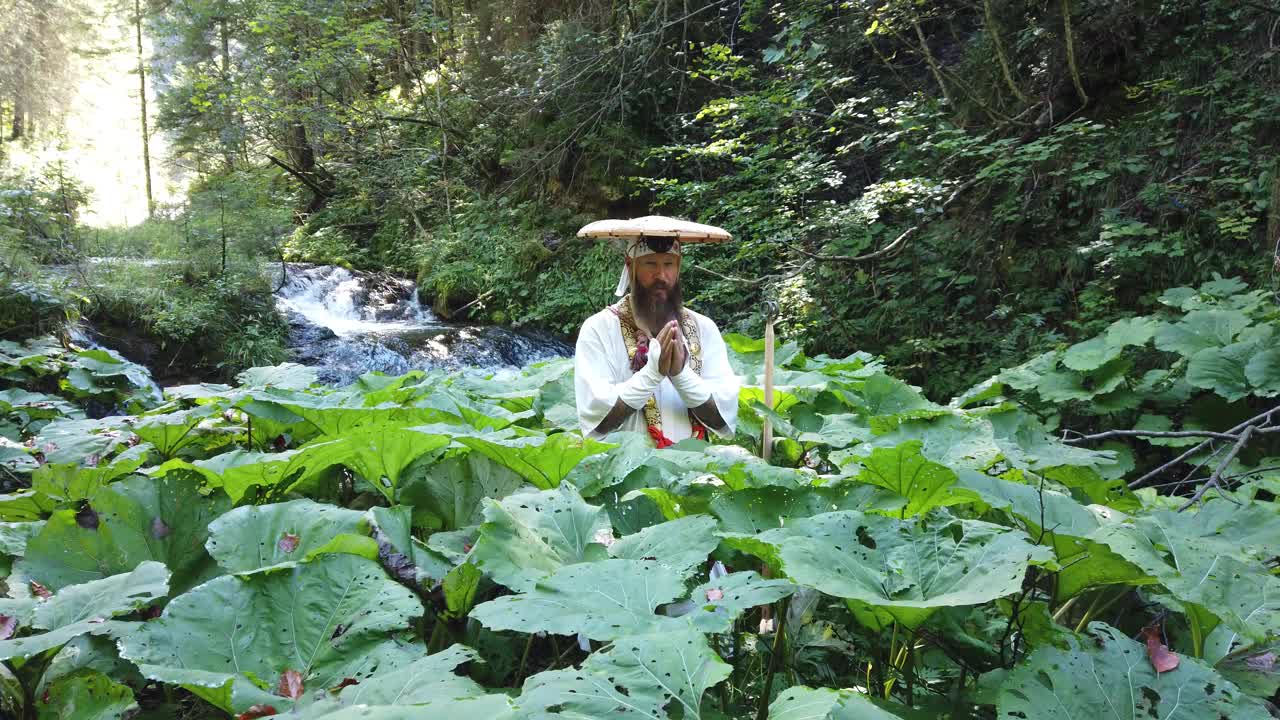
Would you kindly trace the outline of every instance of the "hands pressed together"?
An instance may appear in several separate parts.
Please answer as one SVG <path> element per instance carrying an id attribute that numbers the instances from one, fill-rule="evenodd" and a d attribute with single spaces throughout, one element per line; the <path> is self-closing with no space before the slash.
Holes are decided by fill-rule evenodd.
<path id="1" fill-rule="evenodd" d="M 683 334 L 677 321 L 672 320 L 659 332 L 656 338 L 660 346 L 660 352 L 658 369 L 661 374 L 667 377 L 673 377 L 679 374 L 684 368 L 687 361 L 688 351 Z"/>

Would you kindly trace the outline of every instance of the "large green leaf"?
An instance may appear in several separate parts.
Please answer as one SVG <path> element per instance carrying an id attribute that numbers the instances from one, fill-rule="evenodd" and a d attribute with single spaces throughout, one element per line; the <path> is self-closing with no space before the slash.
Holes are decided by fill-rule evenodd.
<path id="1" fill-rule="evenodd" d="M 900 716 L 883 709 L 856 691 L 796 686 L 783 691 L 769 706 L 769 720 L 902 720 Z"/>
<path id="2" fill-rule="evenodd" d="M 776 528 L 795 520 L 838 510 L 872 510 L 891 511 L 901 507 L 902 498 L 881 488 L 852 482 L 845 482 L 831 486 L 798 488 L 771 487 L 751 488 L 717 495 L 710 501 L 710 510 L 720 521 L 723 531 L 752 535 Z"/>
<path id="3" fill-rule="evenodd" d="M 226 711 L 238 712 L 264 700 L 281 709 L 290 706 L 290 700 L 271 696 L 283 673 L 291 670 L 300 673 L 304 692 L 333 688 L 345 678 L 362 679 L 379 659 L 407 664 L 411 656 L 389 644 L 389 634 L 405 629 L 424 609 L 412 592 L 391 580 L 375 562 L 349 554 L 327 555 L 284 572 L 219 577 L 172 600 L 161 616 L 121 642 L 121 653 L 151 679 L 185 686 Z"/>
<path id="4" fill-rule="evenodd" d="M 442 435 L 428 434 L 404 428 L 385 425 L 371 425 L 347 431 L 337 439 L 329 440 L 321 439 L 302 448 L 292 463 L 306 467 L 304 475 L 295 481 L 295 485 L 303 483 L 308 477 L 335 465 L 343 465 L 358 473 L 389 500 L 394 502 L 402 472 L 418 459 L 448 445 L 452 439 Z"/>
<path id="5" fill-rule="evenodd" d="M 147 458 L 151 446 L 139 445 L 120 454 L 108 462 L 88 465 L 84 463 L 46 463 L 32 473 L 32 489 L 48 497 L 63 501 L 71 501 L 94 498 L 100 488 L 118 478 L 133 472 L 143 465 Z M 91 456 L 84 460 L 88 462 L 95 459 Z"/>
<path id="6" fill-rule="evenodd" d="M 293 363 L 285 363 L 280 365 L 249 368 L 237 375 L 236 379 L 242 386 L 254 388 L 263 388 L 272 387 L 290 390 L 304 390 L 318 381 L 318 375 L 316 369 Z"/>
<path id="7" fill-rule="evenodd" d="M 155 477 L 162 477 L 175 470 L 189 470 L 202 476 L 210 487 L 220 488 L 237 504 L 252 486 L 272 488 L 300 468 L 300 463 L 295 463 L 295 458 L 302 453 L 297 450 L 275 453 L 267 453 L 235 449 L 207 459 L 192 461 L 174 459 L 146 472 Z"/>
<path id="8" fill-rule="evenodd" d="M 631 717 L 663 720 L 669 717 L 666 708 L 674 708 L 686 720 L 702 719 L 701 698 L 706 691 L 730 675 L 730 667 L 719 659 L 708 645 L 705 636 L 691 629 L 673 629 L 666 632 L 620 638 L 607 649 L 590 655 L 579 669 L 554 670 L 533 675 L 525 683 L 518 704 L 522 713 L 534 713 L 534 717 L 572 718 L 576 720 L 596 720 L 609 717 Z"/>
<path id="9" fill-rule="evenodd" d="M 610 450 L 611 445 L 570 433 L 557 433 L 546 437 L 524 437 L 499 440 L 491 440 L 478 436 L 458 438 L 458 442 L 513 470 L 536 487 L 546 490 L 558 486 L 563 478 L 584 458 Z"/>
<path id="10" fill-rule="evenodd" d="M 734 620 L 745 611 L 780 600 L 794 593 L 799 588 L 787 580 L 763 578 L 751 571 L 733 573 L 709 580 L 693 590 L 690 596 L 690 613 L 686 616 L 696 628 L 707 633 L 720 633 L 730 631 Z"/>
<path id="11" fill-rule="evenodd" d="M 1239 332 L 1250 325 L 1250 320 L 1243 312 L 1230 310 L 1192 310 L 1176 323 L 1168 323 L 1159 328 L 1155 335 L 1156 348 L 1189 357 L 1206 348 L 1226 346 L 1231 343 Z"/>
<path id="12" fill-rule="evenodd" d="M 64 645 L 82 635 L 91 634 L 120 636 L 131 632 L 136 624 L 110 620 L 115 617 L 133 612 L 153 600 L 165 596 L 168 590 L 168 572 L 161 563 L 145 562 L 135 571 L 77 585 L 62 590 L 42 602 L 26 605 L 28 612 L 17 611 L 17 607 L 4 607 L 5 614 L 16 618 L 19 628 L 29 624 L 31 629 L 44 631 L 22 637 L 0 641 L 0 659 L 32 656 Z M 24 601 L 8 601 L 7 605 L 14 606 Z"/>
<path id="13" fill-rule="evenodd" d="M 757 542 L 774 547 L 787 575 L 796 582 L 835 596 L 859 600 L 884 609 L 905 625 L 916 627 L 939 607 L 981 604 L 1019 591 L 1031 560 L 1045 561 L 1049 556 L 1045 548 L 1037 547 L 1020 531 L 976 520 L 960 520 L 941 515 L 915 520 L 903 520 L 852 511 L 838 511 L 808 518 L 758 535 Z"/>
<path id="14" fill-rule="evenodd" d="M 694 515 L 654 525 L 622 538 L 608 547 L 611 557 L 636 560 L 651 559 L 684 575 L 703 562 L 719 543 L 719 539 L 715 534 L 717 524 L 714 518 L 704 515 Z"/>
<path id="15" fill-rule="evenodd" d="M 217 405 L 209 404 L 185 410 L 143 417 L 129 424 L 130 429 L 145 441 L 150 443 L 166 458 L 173 457 L 181 449 L 198 442 L 200 438 L 197 428 L 212 417 L 217 415 L 219 409 Z"/>
<path id="16" fill-rule="evenodd" d="M 424 657 L 398 669 L 381 673 L 343 689 L 338 696 L 344 705 L 418 705 L 485 695 L 485 690 L 471 679 L 453 673 L 460 664 L 481 660 L 477 652 L 461 645 L 454 645 L 446 650 Z"/>
<path id="17" fill-rule="evenodd" d="M 1258 343 L 1242 342 L 1220 347 L 1211 347 L 1200 350 L 1191 357 L 1187 370 L 1186 379 L 1192 386 L 1213 391 L 1227 400 L 1233 402 L 1243 398 L 1249 394 L 1249 382 L 1246 376 L 1246 366 L 1258 352 Z"/>
<path id="18" fill-rule="evenodd" d="M 209 523 L 209 537 L 205 545 L 209 553 L 225 571 L 233 573 L 245 573 L 297 564 L 328 545 L 343 533 L 364 536 L 369 534 L 368 516 L 361 512 L 301 499 L 283 503 L 236 508 Z"/>
<path id="19" fill-rule="evenodd" d="M 472 552 L 473 562 L 498 583 L 518 591 L 531 589 L 536 582 L 566 565 L 607 557 L 606 547 L 597 538 L 610 532 L 608 517 L 603 508 L 587 504 L 572 485 L 565 483 L 555 490 L 519 492 L 499 501 L 486 500 L 485 522 L 481 527 Z"/>
<path id="20" fill-rule="evenodd" d="M 45 462 L 60 464 L 83 464 L 87 457 L 105 458 L 136 439 L 122 423 L 122 418 L 118 418 L 90 419 L 81 420 L 67 419 L 55 420 L 44 426 L 32 441 L 33 448 L 43 454 Z"/>
<path id="21" fill-rule="evenodd" d="M 465 453 L 430 465 L 419 472 L 411 472 L 402 479 L 398 497 L 401 502 L 413 506 L 415 510 L 427 512 L 439 520 L 442 530 L 453 530 L 480 523 L 483 518 L 483 502 L 486 497 L 499 501 L 524 486 L 524 479 L 511 469 L 478 453 Z"/>
<path id="22" fill-rule="evenodd" d="M 920 454 L 922 442 L 912 441 L 895 448 L 874 448 L 869 455 L 861 459 L 863 468 L 857 477 L 861 481 L 884 488 L 904 498 L 906 503 L 901 510 L 902 517 L 917 515 L 949 502 L 952 497 L 950 489 L 957 479 L 956 474 L 945 466 L 929 461 Z"/>
<path id="23" fill-rule="evenodd" d="M 652 441 L 647 433 L 627 432 L 611 434 L 608 439 L 619 444 L 604 453 L 589 456 L 583 459 L 565 476 L 565 480 L 575 485 L 586 496 L 590 497 L 605 489 L 623 482 L 630 473 L 640 466 L 656 452 Z"/>
<path id="24" fill-rule="evenodd" d="M 1012 671 L 999 692 L 997 704 L 1000 719 L 1031 718 L 1038 720 L 1095 720 L 1099 718 L 1130 720 L 1157 718 L 1164 720 L 1201 720 L 1207 718 L 1229 718 L 1233 720 L 1264 720 L 1270 716 L 1262 704 L 1241 692 L 1237 687 L 1192 657 L 1180 657 L 1176 669 L 1157 674 L 1147 654 L 1146 648 L 1110 626 L 1096 622 L 1089 627 L 1089 637 L 1064 650 L 1049 645 L 1038 649 Z"/>
<path id="25" fill-rule="evenodd" d="M 46 600 L 37 604 L 32 615 L 32 627 L 51 630 L 83 621 L 107 619 L 132 612 L 153 600 L 167 596 L 168 590 L 169 570 L 160 562 L 148 561 L 140 564 L 133 571 L 64 588 Z"/>
<path id="26" fill-rule="evenodd" d="M 1250 385 L 1258 395 L 1273 396 L 1280 393 L 1280 348 L 1273 348 L 1264 350 L 1255 354 L 1249 359 L 1245 368 L 1245 375 Z"/>
<path id="27" fill-rule="evenodd" d="M 625 635 L 644 633 L 663 620 L 669 620 L 655 614 L 656 608 L 681 596 L 685 590 L 681 573 L 650 560 L 610 560 L 566 566 L 525 592 L 504 596 L 477 606 L 470 615 L 491 630 L 515 630 L 526 633 L 543 632 L 565 635 L 581 633 L 590 639 L 606 641 Z"/>
<path id="28" fill-rule="evenodd" d="M 28 542 L 25 557 L 15 565 L 15 571 L 54 590 L 79 583 L 130 571 L 146 560 L 162 561 L 172 573 L 171 586 L 180 593 L 216 571 L 216 566 L 204 548 L 210 522 L 227 510 L 229 503 L 222 496 L 203 497 L 194 483 L 180 478 L 154 479 L 135 475 L 102 489 L 89 507 L 97 524 L 86 522 L 89 513 L 68 509 L 54 511 L 42 531 Z"/>
<path id="29" fill-rule="evenodd" d="M 1107 336 L 1103 335 L 1071 346 L 1063 353 L 1062 362 L 1067 368 L 1077 371 L 1085 372 L 1095 370 L 1118 357 L 1124 349 L 1122 345 L 1111 343 Z"/>
<path id="30" fill-rule="evenodd" d="M 1260 641 L 1271 635 L 1280 634 L 1280 579 L 1271 574 L 1262 560 L 1242 548 L 1238 538 L 1221 538 L 1216 531 L 1217 522 L 1197 522 L 1195 516 L 1166 510 L 1158 510 L 1123 522 L 1104 526 L 1091 536 L 1153 577 L 1177 599 L 1189 605 L 1188 610 L 1196 613 L 1205 633 L 1213 629 L 1215 617 L 1249 640 Z"/>
<path id="31" fill-rule="evenodd" d="M 40 720 L 64 720 L 71 717 L 77 720 L 119 720 L 136 707 L 132 690 L 125 685 L 115 682 L 101 673 L 86 670 L 60 678 L 49 685 L 37 705 Z"/>

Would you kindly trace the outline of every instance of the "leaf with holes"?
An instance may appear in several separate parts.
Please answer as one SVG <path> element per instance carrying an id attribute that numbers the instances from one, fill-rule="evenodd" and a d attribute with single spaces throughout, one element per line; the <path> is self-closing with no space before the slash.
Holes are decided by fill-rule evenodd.
<path id="1" fill-rule="evenodd" d="M 625 635 L 643 633 L 670 619 L 654 614 L 658 606 L 673 601 L 684 594 L 683 574 L 653 561 L 611 559 L 564 567 L 526 592 L 504 596 L 476 606 L 470 615 L 490 630 L 515 630 L 526 633 L 546 632 L 564 635 L 582 634 L 591 639 L 605 641 Z"/>
<path id="2" fill-rule="evenodd" d="M 260 702 L 285 708 L 291 703 L 275 694 L 279 679 L 287 669 L 298 672 L 306 689 L 327 689 L 356 674 L 355 666 L 376 664 L 378 657 L 389 656 L 403 662 L 411 657 L 388 646 L 390 634 L 405 629 L 424 612 L 421 603 L 410 591 L 388 578 L 377 563 L 351 554 L 326 555 L 287 572 L 221 576 L 172 600 L 160 618 L 149 622 L 121 643 L 121 656 L 135 663 L 144 675 L 158 681 L 182 685 L 227 712 L 243 711 Z"/>
<path id="3" fill-rule="evenodd" d="M 1072 641 L 1067 651 L 1050 645 L 1039 648 L 1011 672 L 999 691 L 996 704 L 1000 720 L 1031 718 L 1038 720 L 1078 720 L 1084 718 L 1120 718 L 1126 720 L 1155 717 L 1165 720 L 1200 720 L 1204 718 L 1230 718 L 1234 720 L 1265 720 L 1270 717 L 1264 706 L 1208 667 L 1194 659 L 1184 658 L 1177 668 L 1160 674 L 1150 665 L 1145 648 L 1120 631 L 1102 623 L 1092 623 L 1087 638 Z"/>
<path id="4" fill-rule="evenodd" d="M 563 484 L 555 490 L 522 492 L 511 495 L 499 502 L 488 500 L 484 512 L 485 522 L 481 527 L 472 552 L 472 561 L 495 581 L 517 591 L 530 590 L 536 582 L 564 566 L 607 557 L 607 550 L 595 540 L 599 533 L 610 530 L 608 517 L 603 508 L 587 504 L 571 484 Z"/>
<path id="5" fill-rule="evenodd" d="M 368 535 L 369 523 L 367 514 L 303 499 L 268 505 L 239 507 L 210 522 L 206 549 L 222 568 L 231 573 L 247 573 L 295 564 L 304 560 L 342 534 Z"/>
<path id="6" fill-rule="evenodd" d="M 985 522 L 952 518 L 940 513 L 910 521 L 851 511 L 839 511 L 807 518 L 757 536 L 756 542 L 774 549 L 787 576 L 795 582 L 837 597 L 859 600 L 885 610 L 905 625 L 917 627 L 940 607 L 982 604 L 1019 591 L 1030 562 L 1045 562 L 1052 556 L 1046 548 L 1035 546 L 1023 532 Z"/>
<path id="7" fill-rule="evenodd" d="M 594 718 L 631 716 L 654 718 L 668 718 L 665 708 L 674 706 L 685 720 L 702 719 L 701 698 L 706 691 L 729 676 L 731 670 L 709 647 L 705 636 L 695 630 L 678 628 L 665 632 L 620 638 L 609 647 L 589 656 L 579 669 L 554 670 L 537 674 L 527 679 L 517 703 L 521 711 L 539 717 L 545 712 L 549 717 Z"/>

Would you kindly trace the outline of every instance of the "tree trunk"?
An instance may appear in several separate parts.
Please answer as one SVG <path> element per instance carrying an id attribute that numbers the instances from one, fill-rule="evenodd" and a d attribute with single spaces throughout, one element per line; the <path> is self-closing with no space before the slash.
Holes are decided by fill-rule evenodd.
<path id="1" fill-rule="evenodd" d="M 24 127 L 25 103 L 21 94 L 15 94 L 13 104 L 13 115 L 11 129 L 11 134 L 8 140 L 20 140 L 24 135 Z"/>
<path id="2" fill-rule="evenodd" d="M 227 96 L 223 101 L 223 150 L 224 160 L 228 171 L 233 170 L 235 165 L 236 147 L 230 136 L 230 129 L 234 123 L 234 119 L 231 101 L 229 46 L 229 35 L 227 18 L 219 18 L 219 32 L 221 49 L 220 70 L 223 93 Z"/>
<path id="3" fill-rule="evenodd" d="M 956 108 L 955 104 L 952 99 L 940 68 L 929 47 L 925 36 L 916 17 L 912 16 L 911 21 L 913 27 L 916 35 L 921 45 L 921 49 L 927 64 L 935 78 L 935 80 L 938 84 L 944 97 L 954 112 Z"/>
<path id="4" fill-rule="evenodd" d="M 1081 101 L 1081 107 L 1088 105 L 1089 99 L 1083 87 L 1082 81 L 1076 61 L 1070 10 L 1070 0 L 1061 0 L 1061 5 L 1064 27 L 1065 46 L 1069 69 L 1075 89 Z"/>
<path id="5" fill-rule="evenodd" d="M 1013 78 L 1008 58 L 1001 38 L 999 26 L 997 22 L 991 0 L 983 0 L 984 9 L 987 32 L 993 43 L 1005 82 L 1011 91 L 1020 103 L 1027 104 L 1027 98 L 1018 87 Z"/>
<path id="6" fill-rule="evenodd" d="M 141 0 L 134 0 L 134 17 L 137 57 L 137 70 L 139 78 L 141 129 L 143 158 L 148 217 L 154 216 L 155 206 L 152 187 L 148 121 L 146 73 L 143 53 Z"/>

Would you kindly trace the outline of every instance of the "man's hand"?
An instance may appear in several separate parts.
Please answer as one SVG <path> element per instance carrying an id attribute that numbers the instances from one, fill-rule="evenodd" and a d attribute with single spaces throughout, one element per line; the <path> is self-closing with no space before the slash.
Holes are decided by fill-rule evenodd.
<path id="1" fill-rule="evenodd" d="M 661 347 L 661 356 L 659 362 L 659 370 L 664 376 L 672 377 L 678 374 L 683 370 L 686 363 L 688 354 L 682 333 L 677 322 L 673 320 L 667 324 L 659 334 L 657 338 Z"/>

